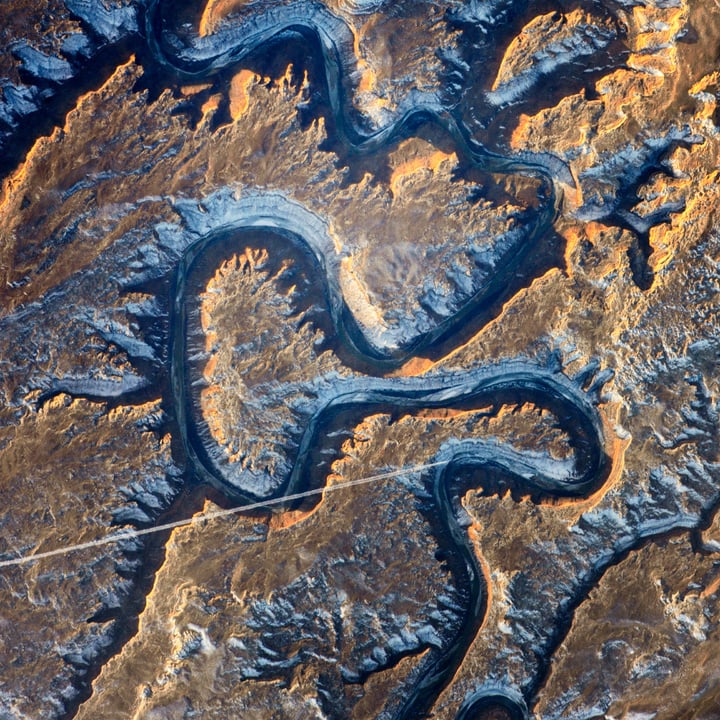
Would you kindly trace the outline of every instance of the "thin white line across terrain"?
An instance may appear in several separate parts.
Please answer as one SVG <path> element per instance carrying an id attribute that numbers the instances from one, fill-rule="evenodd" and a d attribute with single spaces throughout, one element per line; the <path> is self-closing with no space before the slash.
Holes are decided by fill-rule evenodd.
<path id="1" fill-rule="evenodd" d="M 273 506 L 300 499 L 392 478 L 448 464 L 447 460 L 417 465 L 331 485 L 241 506 L 198 514 L 192 517 L 151 527 L 133 530 L 124 530 L 87 542 L 63 546 L 48 551 L 20 556 L 9 560 L 0 560 L 0 568 L 28 564 L 48 558 L 133 538 L 183 527 L 239 513 Z"/>

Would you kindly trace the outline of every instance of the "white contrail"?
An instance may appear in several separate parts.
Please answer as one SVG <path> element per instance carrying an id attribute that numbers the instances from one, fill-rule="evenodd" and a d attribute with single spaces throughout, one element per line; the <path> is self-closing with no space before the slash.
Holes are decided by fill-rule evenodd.
<path id="1" fill-rule="evenodd" d="M 199 514 L 189 518 L 142 529 L 120 531 L 92 541 L 64 546 L 51 550 L 0 561 L 0 568 L 27 564 L 51 557 L 67 554 L 86 549 L 181 527 L 243 512 L 277 505 L 308 497 L 392 478 L 436 467 L 447 464 L 447 460 L 413 466 L 319 488 L 232 508 Z"/>

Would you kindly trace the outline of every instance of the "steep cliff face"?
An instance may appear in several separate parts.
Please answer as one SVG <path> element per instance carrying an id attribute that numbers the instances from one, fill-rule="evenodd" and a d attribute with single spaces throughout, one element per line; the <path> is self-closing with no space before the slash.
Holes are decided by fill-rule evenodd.
<path id="1" fill-rule="evenodd" d="M 720 7 L 700 0 L 418 2 L 237 0 L 167 3 L 157 0 L 11 0 L 0 7 L 0 172 L 0 488 L 6 501 L 0 517 L 0 716 L 11 718 L 353 717 L 438 718 L 716 717 L 720 570 L 718 395 L 720 240 L 717 179 Z M 203 520 L 201 515 L 248 504 L 255 507 Z M 68 553 L 32 556 L 86 542 Z"/>

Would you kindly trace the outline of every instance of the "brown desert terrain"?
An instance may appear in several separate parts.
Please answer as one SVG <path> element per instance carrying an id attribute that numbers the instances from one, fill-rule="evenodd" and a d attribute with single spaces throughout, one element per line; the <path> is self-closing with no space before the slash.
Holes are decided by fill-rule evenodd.
<path id="1" fill-rule="evenodd" d="M 478 719 L 720 719 L 720 217 L 720 4 L 713 0 L 64 0 L 9 0 L 0 7 L 0 514 L 0 719 L 365 718 Z"/>

